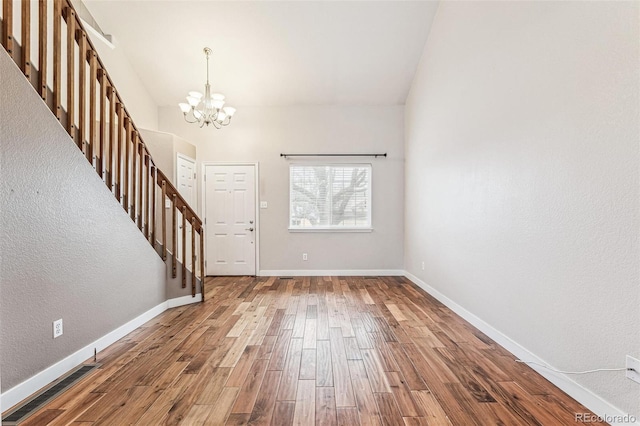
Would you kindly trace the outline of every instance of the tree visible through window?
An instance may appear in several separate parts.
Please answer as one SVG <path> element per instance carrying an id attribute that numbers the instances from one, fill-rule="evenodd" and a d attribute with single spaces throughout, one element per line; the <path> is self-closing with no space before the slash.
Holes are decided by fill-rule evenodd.
<path id="1" fill-rule="evenodd" d="M 371 228 L 371 165 L 365 164 L 358 165 L 325 165 L 321 166 L 295 165 L 290 165 L 290 229 L 318 229 Z"/>

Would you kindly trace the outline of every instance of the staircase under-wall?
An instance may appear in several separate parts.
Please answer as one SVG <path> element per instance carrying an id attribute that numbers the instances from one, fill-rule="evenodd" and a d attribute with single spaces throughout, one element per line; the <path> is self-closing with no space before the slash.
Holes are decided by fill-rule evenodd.
<path id="1" fill-rule="evenodd" d="M 2 181 L 0 196 L 0 234 L 1 332 L 0 361 L 2 376 L 2 406 L 3 410 L 87 359 L 85 352 L 103 348 L 109 338 L 124 332 L 123 324 L 134 324 L 167 308 L 167 300 L 189 292 L 193 298 L 202 290 L 203 226 L 194 209 L 185 202 L 154 161 L 74 11 L 70 3 L 64 0 L 34 2 L 1 0 L 0 119 L 1 132 L 0 155 Z M 169 235 L 176 236 L 181 223 L 182 245 L 190 244 L 193 256 L 177 258 L 177 237 L 168 245 Z M 64 318 L 64 336 L 52 339 L 52 320 Z M 164 200 L 168 200 L 170 208 L 164 209 Z"/>
<path id="2" fill-rule="evenodd" d="M 32 10 L 32 2 L 22 0 L 20 11 L 14 10 L 14 0 L 0 0 L 2 4 L 2 46 L 21 69 L 27 79 L 74 141 L 109 189 L 153 247 L 158 246 L 163 260 L 167 260 L 167 233 L 171 231 L 171 253 L 177 253 L 178 229 L 182 232 L 182 260 L 170 255 L 172 279 L 177 277 L 180 262 L 182 288 L 189 280 L 195 298 L 198 268 L 202 279 L 204 268 L 204 231 L 202 222 L 193 209 L 181 196 L 163 172 L 158 168 L 113 83 L 70 0 L 40 1 L 36 10 Z M 164 207 L 164 199 L 171 202 L 170 218 Z M 18 23 L 20 44 L 14 34 L 14 21 Z M 191 243 L 191 259 L 186 259 L 186 246 Z M 188 279 L 188 265 L 192 275 Z"/>

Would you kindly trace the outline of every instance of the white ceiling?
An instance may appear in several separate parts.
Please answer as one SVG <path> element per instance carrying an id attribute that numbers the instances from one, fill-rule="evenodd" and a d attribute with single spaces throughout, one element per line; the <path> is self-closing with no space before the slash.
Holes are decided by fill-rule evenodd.
<path id="1" fill-rule="evenodd" d="M 85 4 L 105 33 L 113 35 L 159 106 L 176 105 L 191 90 L 204 91 L 206 61 L 202 50 L 206 45 L 213 49 L 211 76 L 212 89 L 226 95 L 229 105 L 277 106 L 311 104 L 387 105 L 404 104 L 438 4 L 434 1 L 148 1 L 85 0 Z"/>

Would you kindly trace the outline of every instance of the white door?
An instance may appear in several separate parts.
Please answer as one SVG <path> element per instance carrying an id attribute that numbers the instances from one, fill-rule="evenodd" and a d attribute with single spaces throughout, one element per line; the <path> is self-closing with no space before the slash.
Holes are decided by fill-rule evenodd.
<path id="1" fill-rule="evenodd" d="M 180 194 L 195 212 L 196 207 L 195 170 L 195 160 L 180 154 L 178 154 L 176 161 L 176 177 L 177 189 Z M 182 214 L 178 212 L 178 218 L 177 259 L 182 263 Z M 190 224 L 187 224 L 186 255 L 186 266 L 191 271 L 191 239 Z"/>
<path id="2" fill-rule="evenodd" d="M 255 178 L 255 165 L 205 165 L 204 215 L 205 219 L 206 263 L 205 268 L 207 275 L 255 275 L 256 271 L 255 259 L 256 255 Z"/>

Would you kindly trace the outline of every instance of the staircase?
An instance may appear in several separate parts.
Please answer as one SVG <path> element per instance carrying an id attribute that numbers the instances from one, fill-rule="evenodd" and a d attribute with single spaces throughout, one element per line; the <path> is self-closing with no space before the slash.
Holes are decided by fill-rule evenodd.
<path id="1" fill-rule="evenodd" d="M 182 288 L 186 287 L 189 261 L 191 268 L 191 283 L 192 297 L 196 296 L 196 269 L 200 271 L 202 298 L 204 302 L 204 231 L 201 220 L 155 163 L 85 30 L 70 0 L 40 0 L 35 11 L 30 0 L 0 0 L 2 7 L 1 44 L 46 104 L 147 240 L 163 259 L 167 261 L 167 212 L 165 200 L 170 203 L 170 217 L 172 277 L 176 279 L 178 271 L 177 246 L 178 219 L 182 222 L 181 272 Z M 186 243 L 191 240 L 191 259 L 186 259 Z M 16 42 L 14 30 L 18 25 L 20 29 L 20 44 Z M 196 239 L 199 243 L 199 266 L 197 260 Z M 37 33 L 37 44 L 32 41 Z M 160 215 L 159 219 L 156 214 L 158 208 Z"/>

